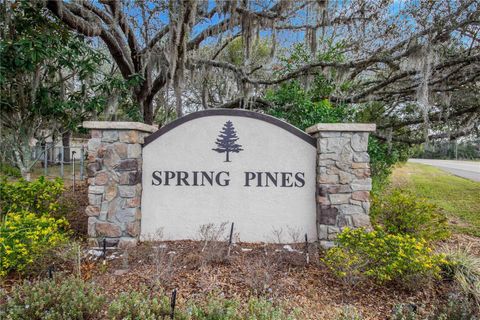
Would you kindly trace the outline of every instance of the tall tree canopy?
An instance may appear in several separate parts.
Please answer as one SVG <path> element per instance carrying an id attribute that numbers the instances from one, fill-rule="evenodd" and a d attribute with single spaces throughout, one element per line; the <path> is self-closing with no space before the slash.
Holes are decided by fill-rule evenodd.
<path id="1" fill-rule="evenodd" d="M 477 0 L 400 2 L 381 0 L 330 1 L 246 0 L 217 1 L 205 0 L 122 1 L 118 0 L 72 1 L 49 0 L 46 7 L 71 28 L 86 36 L 102 38 L 124 79 L 140 76 L 142 80 L 131 90 L 146 123 L 153 123 L 156 106 L 153 102 L 158 92 L 168 96 L 174 93 L 178 117 L 183 114 L 182 94 L 191 98 L 193 94 L 185 86 L 186 81 L 202 78 L 206 72 L 211 76 L 235 80 L 237 97 L 227 102 L 202 94 L 197 97 L 205 100 L 201 105 L 209 107 L 230 106 L 266 107 L 262 97 L 264 88 L 295 79 L 302 79 L 304 85 L 308 86 L 309 76 L 320 73 L 335 77 L 336 85 L 326 98 L 333 103 L 345 103 L 353 105 L 378 101 L 383 108 L 370 111 L 383 116 L 379 127 L 386 132 L 380 134 L 385 139 L 392 139 L 388 135 L 389 130 L 411 125 L 434 122 L 438 119 L 455 121 L 458 130 L 447 133 L 455 138 L 478 128 L 478 94 L 478 78 L 480 73 L 478 37 L 480 8 Z M 304 43 L 310 57 L 295 64 L 279 63 L 285 49 L 297 43 Z M 253 48 L 260 38 L 271 42 L 271 57 L 268 63 L 260 63 L 252 57 Z M 242 58 L 228 61 L 222 53 L 236 37 L 242 39 Z M 327 54 L 335 47 L 340 54 L 335 60 Z M 412 108 L 417 109 L 406 117 L 394 116 Z M 443 133 L 424 131 L 433 138 Z M 398 141 L 404 138 L 395 136 Z"/>
<path id="2" fill-rule="evenodd" d="M 36 163 L 32 155 L 32 141 L 37 140 L 41 143 L 53 135 L 60 136 L 65 132 L 75 129 L 82 120 L 95 114 L 103 108 L 105 102 L 96 85 L 94 74 L 104 59 L 103 55 L 87 46 L 82 38 L 66 29 L 61 24 L 48 18 L 39 2 L 20 1 L 18 2 L 4 2 L 0 16 L 2 35 L 0 42 L 0 136 L 2 157 L 14 164 L 21 170 L 23 176 L 28 178 L 31 167 Z"/>

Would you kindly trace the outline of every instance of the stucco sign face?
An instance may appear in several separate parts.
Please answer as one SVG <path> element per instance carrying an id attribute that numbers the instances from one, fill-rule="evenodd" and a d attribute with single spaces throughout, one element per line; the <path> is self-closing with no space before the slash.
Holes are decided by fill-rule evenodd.
<path id="1" fill-rule="evenodd" d="M 200 227 L 209 224 L 235 223 L 235 232 L 243 242 L 276 241 L 292 242 L 307 233 L 311 240 L 316 239 L 315 178 L 315 166 L 316 156 L 315 139 L 287 123 L 272 117 L 248 111 L 216 109 L 194 113 L 174 121 L 145 139 L 143 151 L 142 204 L 141 238 L 153 238 L 161 229 L 165 240 L 198 239 Z"/>

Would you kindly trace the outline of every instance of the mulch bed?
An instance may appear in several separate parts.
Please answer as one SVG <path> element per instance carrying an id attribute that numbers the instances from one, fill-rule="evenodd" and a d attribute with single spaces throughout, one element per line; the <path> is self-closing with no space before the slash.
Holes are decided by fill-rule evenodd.
<path id="1" fill-rule="evenodd" d="M 440 282 L 410 291 L 395 285 L 381 286 L 366 281 L 355 286 L 346 284 L 335 277 L 321 261 L 322 252 L 310 245 L 310 264 L 306 264 L 305 255 L 300 252 L 302 248 L 298 246 L 298 252 L 289 252 L 283 249 L 281 245 L 265 245 L 240 243 L 233 248 L 230 258 L 224 259 L 225 245 L 213 244 L 202 252 L 204 242 L 187 241 L 143 243 L 127 252 L 117 252 L 117 258 L 109 260 L 104 265 L 101 260 L 85 265 L 83 277 L 94 282 L 109 296 L 113 298 L 123 291 L 145 288 L 168 293 L 176 287 L 179 297 L 179 305 L 190 299 L 203 299 L 212 292 L 229 298 L 236 297 L 246 302 L 250 296 L 262 295 L 279 302 L 288 309 L 301 308 L 302 318 L 309 319 L 333 318 L 343 307 L 352 306 L 367 319 L 387 319 L 397 303 L 412 304 L 418 307 L 420 311 L 428 312 L 445 297 L 451 286 L 450 282 Z"/>
<path id="2" fill-rule="evenodd" d="M 59 201 L 60 203 L 59 217 L 65 217 L 69 223 L 72 231 L 75 238 L 87 238 L 88 217 L 85 213 L 85 210 L 88 205 L 88 185 L 84 182 L 78 182 L 75 187 L 75 192 L 71 185 L 65 185 L 65 190 Z"/>

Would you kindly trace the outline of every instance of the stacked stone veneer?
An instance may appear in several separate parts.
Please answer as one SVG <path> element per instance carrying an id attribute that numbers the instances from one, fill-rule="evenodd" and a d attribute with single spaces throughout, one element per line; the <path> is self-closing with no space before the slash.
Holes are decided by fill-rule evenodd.
<path id="1" fill-rule="evenodd" d="M 317 221 L 318 235 L 320 242 L 323 246 L 331 246 L 337 234 L 345 227 L 366 227 L 370 225 L 369 213 L 370 205 L 369 198 L 371 187 L 370 168 L 369 163 L 370 159 L 367 152 L 369 132 L 375 131 L 375 124 L 318 124 L 305 130 L 317 139 Z"/>
<path id="2" fill-rule="evenodd" d="M 83 123 L 83 127 L 91 129 L 91 138 L 88 143 L 88 162 L 87 166 L 88 182 L 88 200 L 89 204 L 85 210 L 88 217 L 88 233 L 91 246 L 97 246 L 105 239 L 108 246 L 128 246 L 134 244 L 140 233 L 141 203 L 142 146 L 144 137 L 156 131 L 156 127 L 134 122 L 111 122 L 92 121 Z"/>

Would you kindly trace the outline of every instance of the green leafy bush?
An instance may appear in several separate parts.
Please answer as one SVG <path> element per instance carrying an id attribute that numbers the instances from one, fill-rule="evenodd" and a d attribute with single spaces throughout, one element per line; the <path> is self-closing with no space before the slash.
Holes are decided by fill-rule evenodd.
<path id="1" fill-rule="evenodd" d="M 0 239 L 0 276 L 4 276 L 11 271 L 21 272 L 42 254 L 50 249 L 67 241 L 68 239 L 66 230 L 68 226 L 67 220 L 61 218 L 57 219 L 51 216 L 58 210 L 58 199 L 63 189 L 62 180 L 49 181 L 41 178 L 33 182 L 22 180 L 15 182 L 0 181 L 0 202 L 1 208 Z"/>
<path id="2" fill-rule="evenodd" d="M 239 305 L 236 301 L 232 300 L 222 299 L 215 297 L 211 296 L 208 300 L 204 305 L 198 304 L 192 304 L 189 308 L 189 314 L 193 319 L 200 320 L 240 320 L 239 309 Z"/>
<path id="3" fill-rule="evenodd" d="M 440 277 L 441 265 L 447 263 L 443 255 L 433 253 L 425 240 L 416 238 L 409 235 L 396 234 L 390 234 L 379 228 L 370 232 L 361 228 L 352 230 L 346 227 L 337 237 L 336 241 L 338 246 L 329 250 L 323 260 L 339 277 L 355 280 L 365 277 L 373 279 L 378 282 L 383 283 L 393 281 L 397 281 L 407 285 L 414 284 L 418 281 Z"/>
<path id="4" fill-rule="evenodd" d="M 21 178 L 21 173 L 19 169 L 10 165 L 6 163 L 0 163 L 0 176 L 3 175 L 7 177 L 17 178 Z"/>
<path id="5" fill-rule="evenodd" d="M 53 181 L 50 181 L 41 176 L 39 179 L 31 182 L 21 179 L 16 182 L 9 182 L 4 179 L 0 181 L 0 209 L 2 216 L 10 212 L 28 211 L 38 214 L 54 214 L 58 209 L 58 200 L 63 191 L 63 181 L 58 178 Z"/>
<path id="6" fill-rule="evenodd" d="M 86 283 L 79 278 L 69 277 L 61 281 L 57 279 L 49 280 L 45 280 L 33 283 L 25 281 L 23 284 L 13 287 L 9 295 L 0 293 L 0 301 L 6 301 L 5 305 L 0 305 L 0 318 L 8 320 L 12 319 L 48 320 L 79 319 L 89 319 L 96 318 L 103 307 L 105 299 L 95 288 L 93 284 Z"/>
<path id="7" fill-rule="evenodd" d="M 380 141 L 380 140 L 370 135 L 368 145 L 368 153 L 370 157 L 370 166 L 372 178 L 372 194 L 379 194 L 389 183 L 389 177 L 395 165 L 407 161 L 411 153 L 410 147 L 401 143 L 391 143 L 390 149 L 388 143 Z M 367 118 L 359 121 L 375 122 Z"/>
<path id="8" fill-rule="evenodd" d="M 4 219 L 3 223 L 0 226 L 0 276 L 4 276 L 9 272 L 15 270 L 19 272 L 23 271 L 27 265 L 33 263 L 37 256 L 51 248 L 66 242 L 69 239 L 64 231 L 68 224 L 65 219 L 56 219 L 46 215 L 39 216 L 33 213 L 26 211 L 22 211 L 17 213 L 10 212 Z"/>
<path id="9" fill-rule="evenodd" d="M 317 76 L 316 85 L 310 91 L 306 91 L 302 85 L 298 81 L 294 81 L 283 84 L 274 91 L 268 91 L 266 97 L 274 106 L 266 111 L 271 115 L 283 119 L 293 125 L 303 130 L 317 123 L 335 123 L 344 121 L 348 114 L 346 109 L 343 105 L 333 106 L 328 99 L 314 97 L 316 91 L 320 90 L 321 84 L 319 79 L 324 76 Z"/>
<path id="10" fill-rule="evenodd" d="M 448 238 L 450 234 L 446 217 L 437 206 L 428 202 L 426 199 L 419 198 L 409 191 L 400 189 L 395 189 L 373 197 L 373 203 L 370 215 L 373 224 L 382 225 L 385 231 L 391 234 L 399 234 L 408 235 L 429 240 L 440 240 Z"/>
<path id="11" fill-rule="evenodd" d="M 189 319 L 200 320 L 241 320 L 245 319 L 254 320 L 285 320 L 296 319 L 294 312 L 290 313 L 287 312 L 280 307 L 275 306 L 273 303 L 265 299 L 261 299 L 253 298 L 249 300 L 246 306 L 242 306 L 235 300 L 221 298 L 217 296 L 211 296 L 206 302 L 205 304 L 193 304 L 188 309 L 187 315 Z"/>
<path id="12" fill-rule="evenodd" d="M 169 299 L 166 295 L 150 294 L 145 290 L 140 291 L 123 292 L 113 301 L 111 303 L 108 310 L 109 319 L 116 320 L 152 320 L 165 318 L 170 315 L 170 304 Z M 175 319 L 182 319 L 181 313 L 177 311 Z"/>

